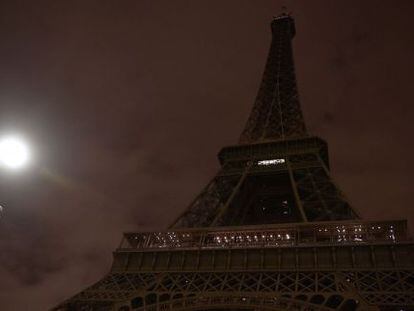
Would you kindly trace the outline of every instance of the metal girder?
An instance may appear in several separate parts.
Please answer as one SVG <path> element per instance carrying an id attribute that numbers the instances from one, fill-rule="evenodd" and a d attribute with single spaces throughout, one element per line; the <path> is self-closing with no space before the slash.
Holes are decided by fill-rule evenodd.
<path id="1" fill-rule="evenodd" d="M 293 208 L 301 216 L 295 221 L 325 221 L 359 219 L 358 215 L 348 202 L 344 195 L 330 176 L 329 171 L 321 157 L 320 152 L 311 145 L 307 148 L 296 149 L 292 147 L 283 150 L 274 150 L 272 145 L 268 145 L 267 154 L 263 151 L 255 153 L 255 149 L 262 149 L 261 145 L 256 145 L 247 151 L 240 150 L 241 154 L 233 152 L 226 154 L 222 169 L 211 182 L 180 217 L 171 226 L 175 228 L 186 227 L 244 225 L 243 218 L 240 213 L 249 209 L 248 197 L 254 198 L 260 190 L 246 186 L 249 179 L 259 176 L 266 176 L 267 180 L 286 177 L 284 195 L 294 197 L 295 201 Z M 280 161 L 270 165 L 260 165 L 265 161 L 273 161 Z M 275 190 L 273 195 L 283 195 L 280 190 Z M 266 215 L 262 215 L 262 223 L 267 223 Z M 263 187 L 269 186 L 269 181 L 263 181 Z M 254 183 L 260 186 L 260 180 Z M 241 198 L 242 194 L 247 198 Z M 279 222 L 275 219 L 275 223 Z"/>
<path id="2" fill-rule="evenodd" d="M 223 148 L 219 154 L 221 170 L 166 231 L 125 233 L 120 247 L 115 251 L 111 271 L 101 280 L 58 306 L 54 310 L 108 311 L 151 310 L 325 310 L 414 310 L 414 244 L 407 236 L 406 221 L 363 222 L 330 176 L 327 143 L 320 138 L 308 136 L 299 103 L 293 60 L 291 40 L 295 33 L 294 20 L 284 13 L 272 21 L 273 37 L 261 85 L 254 106 L 241 137 L 239 145 Z"/>
<path id="3" fill-rule="evenodd" d="M 337 270 L 335 271 L 319 271 L 227 272 L 175 272 L 143 273 L 119 272 L 110 274 L 100 282 L 79 294 L 54 310 L 68 310 L 76 304 L 91 308 L 90 310 L 102 310 L 96 307 L 98 303 L 105 307 L 110 306 L 114 309 L 124 307 L 147 310 L 145 306 L 155 305 L 158 309 L 164 304 L 172 304 L 180 300 L 179 306 L 171 309 L 179 310 L 184 308 L 183 301 L 198 299 L 204 303 L 214 303 L 209 299 L 216 297 L 230 299 L 229 305 L 233 307 L 240 305 L 249 299 L 256 299 L 269 302 L 268 308 L 275 310 L 281 307 L 276 303 L 285 299 L 294 302 L 301 302 L 311 310 L 340 310 L 344 303 L 352 299 L 356 304 L 354 310 L 358 306 L 364 310 L 381 306 L 414 306 L 414 270 Z M 314 303 L 315 308 L 311 308 Z"/>
<path id="4" fill-rule="evenodd" d="M 137 310 L 180 310 L 201 308 L 207 303 L 211 303 L 210 307 L 225 307 L 225 301 L 217 301 L 217 297 L 225 298 L 229 306 L 261 308 L 278 311 L 284 304 L 278 304 L 292 302 L 285 310 L 349 310 L 341 308 L 347 303 L 355 302 L 363 310 L 376 307 L 409 306 L 414 307 L 414 263 L 411 259 L 414 254 L 414 246 L 412 242 L 408 242 L 355 245 L 320 245 L 296 247 L 277 247 L 266 249 L 260 247 L 245 249 L 165 249 L 153 250 L 148 243 L 147 248 L 135 249 L 120 248 L 114 255 L 114 263 L 110 273 L 100 281 L 69 300 L 54 310 L 107 310 L 130 310 L 135 305 Z M 253 298 L 261 301 L 262 305 L 249 304 Z"/>
<path id="5" fill-rule="evenodd" d="M 262 80 L 256 100 L 246 125 L 240 137 L 240 143 L 251 143 L 269 140 L 273 140 L 308 136 L 300 107 L 295 74 L 291 41 L 293 36 L 294 22 L 290 16 L 285 16 L 272 21 L 272 29 L 273 37 Z"/>

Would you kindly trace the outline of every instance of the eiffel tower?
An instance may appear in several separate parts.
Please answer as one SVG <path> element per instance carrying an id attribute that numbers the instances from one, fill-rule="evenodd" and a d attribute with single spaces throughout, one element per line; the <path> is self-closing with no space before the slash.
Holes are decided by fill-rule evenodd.
<path id="1" fill-rule="evenodd" d="M 108 274 L 95 284 L 59 305 L 54 310 L 297 310 L 414 310 L 414 245 L 407 234 L 406 221 L 363 221 L 330 176 L 327 143 L 320 138 L 308 134 L 300 108 L 293 61 L 292 40 L 295 34 L 294 19 L 289 15 L 283 14 L 271 20 L 272 41 L 261 85 L 252 111 L 237 145 L 223 148 L 218 155 L 221 169 L 189 206 L 166 231 L 124 233 L 121 244 L 113 254 L 113 264 Z"/>

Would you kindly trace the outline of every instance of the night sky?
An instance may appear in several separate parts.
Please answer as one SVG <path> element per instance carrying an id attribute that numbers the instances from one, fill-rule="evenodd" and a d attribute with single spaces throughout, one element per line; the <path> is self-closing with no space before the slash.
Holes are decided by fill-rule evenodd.
<path id="1" fill-rule="evenodd" d="M 356 209 L 367 219 L 408 219 L 413 232 L 414 214 L 411 202 L 414 149 L 413 145 L 414 111 L 413 106 L 414 40 L 413 23 L 414 1 L 346 1 L 150 0 L 126 0 L 32 1 L 2 0 L 0 6 L 0 134 L 17 131 L 29 141 L 35 154 L 30 168 L 16 173 L 0 170 L 0 204 L 5 208 L 0 218 L 0 310 L 44 310 L 98 280 L 110 268 L 112 251 L 117 247 L 123 231 L 165 228 L 188 204 L 218 169 L 217 153 L 222 146 L 236 143 L 256 96 L 271 39 L 270 18 L 284 5 L 295 15 L 297 34 L 294 41 L 295 60 L 301 104 L 310 132 L 326 139 L 329 143 L 332 173 Z"/>

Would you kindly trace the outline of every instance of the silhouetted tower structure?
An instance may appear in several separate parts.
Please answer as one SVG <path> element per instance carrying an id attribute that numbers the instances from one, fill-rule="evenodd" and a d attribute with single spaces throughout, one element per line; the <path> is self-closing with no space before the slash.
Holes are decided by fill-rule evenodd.
<path id="1" fill-rule="evenodd" d="M 291 41 L 295 34 L 294 20 L 291 16 L 284 14 L 273 19 L 271 25 L 273 37 L 262 82 L 253 109 L 237 145 L 223 148 L 219 153 L 221 169 L 184 212 L 178 217 L 167 231 L 125 233 L 121 245 L 114 253 L 113 265 L 109 273 L 100 281 L 63 303 L 56 310 L 304 310 L 407 310 L 414 307 L 414 254 L 412 241 L 407 237 L 406 221 L 362 221 L 330 177 L 327 145 L 325 141 L 308 134 L 300 108 L 296 82 Z"/>

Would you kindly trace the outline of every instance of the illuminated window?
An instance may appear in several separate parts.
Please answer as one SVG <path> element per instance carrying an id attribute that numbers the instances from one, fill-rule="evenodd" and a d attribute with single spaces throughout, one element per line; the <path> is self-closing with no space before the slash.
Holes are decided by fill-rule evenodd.
<path id="1" fill-rule="evenodd" d="M 277 159 L 261 160 L 256 163 L 261 166 L 265 166 L 281 164 L 285 163 L 285 159 L 281 158 Z"/>

